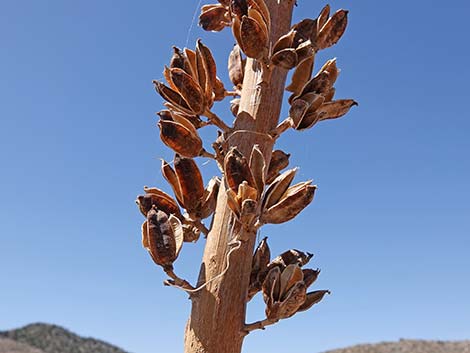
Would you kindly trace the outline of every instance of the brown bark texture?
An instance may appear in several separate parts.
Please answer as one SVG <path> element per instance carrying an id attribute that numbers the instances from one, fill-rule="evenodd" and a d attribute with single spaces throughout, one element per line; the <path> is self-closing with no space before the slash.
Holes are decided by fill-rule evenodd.
<path id="1" fill-rule="evenodd" d="M 197 287 L 209 281 L 205 287 L 192 295 L 192 308 L 185 335 L 185 353 L 241 353 L 243 341 L 246 335 L 244 331 L 247 295 L 256 234 L 240 234 L 241 230 L 234 225 L 234 219 L 226 201 L 226 189 L 222 181 L 219 192 L 213 225 L 207 239 Z M 233 131 L 229 132 L 226 136 L 229 146 L 236 146 L 242 154 L 249 156 L 254 145 L 258 145 L 269 164 L 274 140 L 267 133 L 277 126 L 281 108 L 286 78 L 287 70 L 275 67 L 270 78 L 262 77 L 261 64 L 253 59 L 248 59 L 245 71 L 240 107 Z M 290 29 L 294 0 L 266 0 L 271 15 L 272 23 L 270 38 L 272 43 Z M 245 240 L 238 243 L 233 242 L 236 238 Z"/>

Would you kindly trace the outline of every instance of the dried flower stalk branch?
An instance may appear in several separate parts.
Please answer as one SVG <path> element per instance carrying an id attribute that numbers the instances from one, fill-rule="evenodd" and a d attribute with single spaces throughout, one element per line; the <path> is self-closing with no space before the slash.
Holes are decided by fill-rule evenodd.
<path id="1" fill-rule="evenodd" d="M 316 189 L 311 180 L 294 183 L 297 168 L 288 169 L 290 154 L 274 149 L 276 140 L 288 129 L 307 130 L 322 121 L 342 117 L 357 103 L 351 99 L 334 99 L 336 91 L 334 85 L 340 73 L 335 59 L 327 61 L 313 76 L 316 53 L 337 43 L 346 29 L 348 12 L 342 9 L 330 15 L 330 6 L 325 6 L 316 19 L 305 19 L 292 26 L 290 22 L 295 0 L 218 0 L 217 4 L 202 6 L 199 23 L 203 29 L 216 32 L 230 26 L 236 43 L 228 57 L 228 76 L 234 87 L 227 90 L 218 75 L 218 69 L 211 50 L 198 39 L 194 50 L 174 48 L 169 64 L 164 70 L 165 82 L 154 81 L 156 91 L 165 101 L 165 109 L 158 113 L 161 141 L 175 152 L 173 164 L 162 161 L 162 174 L 173 190 L 174 197 L 157 188 L 144 188 L 145 194 L 138 197 L 137 202 L 145 220 L 142 226 L 142 243 L 152 259 L 169 277 L 165 284 L 183 289 L 191 296 L 192 309 L 185 336 L 185 353 L 240 353 L 244 337 L 253 330 L 262 329 L 310 308 L 322 300 L 329 290 L 308 290 L 318 278 L 321 270 L 304 268 L 314 255 L 293 248 L 272 259 L 266 237 L 255 249 L 256 233 L 265 224 L 280 224 L 291 220 L 313 201 Z M 174 266 L 185 242 L 197 242 L 203 232 L 206 244 L 198 281 L 194 286 L 175 273 Z M 259 291 L 264 296 L 266 318 L 245 325 L 246 305 Z M 222 173 L 220 177 L 214 176 L 205 187 L 196 161 L 197 157 L 214 159 Z M 210 144 L 214 152 L 208 152 L 198 130 L 210 125 L 220 130 L 217 139 Z M 212 109 L 215 103 L 231 96 L 230 109 L 234 119 L 217 116 Z M 289 92 L 289 116 L 279 124 L 279 118 L 284 89 Z M 286 74 L 293 69 L 292 81 L 286 86 Z"/>

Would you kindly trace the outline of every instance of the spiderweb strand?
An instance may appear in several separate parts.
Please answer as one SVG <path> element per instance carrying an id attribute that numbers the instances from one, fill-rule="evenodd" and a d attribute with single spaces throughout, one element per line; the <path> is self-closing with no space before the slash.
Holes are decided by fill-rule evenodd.
<path id="1" fill-rule="evenodd" d="M 193 30 L 194 26 L 197 16 L 198 13 L 202 3 L 202 0 L 199 0 L 196 7 L 194 12 L 190 27 L 189 27 L 187 35 L 185 47 L 189 47 L 189 42 L 192 30 Z"/>

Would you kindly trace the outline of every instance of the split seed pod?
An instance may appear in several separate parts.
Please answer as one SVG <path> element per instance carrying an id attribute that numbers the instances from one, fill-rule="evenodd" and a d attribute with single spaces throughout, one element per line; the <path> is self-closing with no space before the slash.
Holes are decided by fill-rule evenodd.
<path id="1" fill-rule="evenodd" d="M 338 10 L 323 26 L 319 31 L 317 38 L 316 45 L 317 49 L 319 50 L 327 48 L 337 43 L 344 33 L 347 26 L 347 19 L 348 11 L 344 10 Z"/>
<path id="2" fill-rule="evenodd" d="M 164 143 L 174 151 L 186 157 L 193 158 L 199 156 L 205 152 L 202 145 L 202 141 L 194 125 L 187 119 L 179 115 L 172 116 L 169 111 L 163 111 L 158 113 L 161 119 L 158 124 L 160 131 L 160 136 L 163 143 Z"/>
<path id="3" fill-rule="evenodd" d="M 231 24 L 230 14 L 227 7 L 221 4 L 210 4 L 202 7 L 200 16 L 199 17 L 199 24 L 204 30 L 209 31 L 213 31 L 217 32 L 220 31 Z"/>
<path id="4" fill-rule="evenodd" d="M 278 202 L 272 206 L 264 210 L 262 217 L 262 222 L 267 223 L 278 224 L 286 222 L 294 218 L 307 206 L 312 202 L 316 188 L 317 187 L 311 184 L 311 180 L 307 182 L 299 183 L 289 188 Z"/>
<path id="5" fill-rule="evenodd" d="M 229 77 L 235 88 L 241 90 L 243 82 L 244 76 L 244 72 L 246 60 L 242 58 L 241 48 L 237 45 L 235 45 L 232 50 L 229 56 L 228 63 L 228 67 Z"/>
<path id="6" fill-rule="evenodd" d="M 235 192 L 238 192 L 239 187 L 242 182 L 246 181 L 251 188 L 256 188 L 256 183 L 252 174 L 249 164 L 247 160 L 236 147 L 232 147 L 229 151 L 225 157 L 224 164 L 224 168 L 225 178 L 230 189 L 231 189 Z"/>
<path id="7" fill-rule="evenodd" d="M 170 184 L 180 205 L 187 210 L 191 218 L 198 219 L 203 217 L 207 212 L 202 209 L 203 205 L 212 205 L 212 199 L 213 190 L 205 192 L 204 188 L 202 176 L 197 165 L 193 159 L 183 157 L 176 153 L 174 161 L 174 169 L 166 162 L 162 160 L 162 173 L 165 178 Z M 211 187 L 213 189 L 215 188 L 217 183 L 214 181 Z"/>
<path id="8" fill-rule="evenodd" d="M 178 217 L 181 217 L 181 213 L 176 201 L 169 195 L 163 191 L 157 188 L 152 188 L 144 187 L 145 195 L 138 196 L 136 202 L 140 210 L 145 217 L 147 217 L 148 212 L 154 207 L 168 214 L 173 214 Z"/>
<path id="9" fill-rule="evenodd" d="M 250 278 L 250 283 L 249 298 L 253 297 L 260 290 L 268 269 L 268 265 L 270 261 L 270 250 L 267 241 L 267 236 L 260 242 L 253 256 L 252 263 L 252 268 Z"/>
<path id="10" fill-rule="evenodd" d="M 286 251 L 271 261 L 268 266 L 269 269 L 276 267 L 280 267 L 283 271 L 287 266 L 295 264 L 301 267 L 305 265 L 310 261 L 313 256 L 313 254 L 307 252 L 307 253 L 300 251 L 296 249 L 293 249 Z"/>
<path id="11" fill-rule="evenodd" d="M 166 268 L 171 269 L 173 263 L 177 256 L 177 246 L 174 232 L 167 215 L 163 212 L 158 210 L 152 209 L 147 213 L 147 230 L 146 235 L 148 239 L 144 241 L 148 246 L 148 250 L 153 260 L 156 264 Z"/>
<path id="12" fill-rule="evenodd" d="M 284 169 L 289 165 L 289 161 L 290 155 L 286 153 L 281 150 L 274 150 L 272 153 L 270 163 L 268 169 L 266 180 L 266 184 L 271 184 L 274 180 L 276 178 L 280 175 L 280 171 Z"/>

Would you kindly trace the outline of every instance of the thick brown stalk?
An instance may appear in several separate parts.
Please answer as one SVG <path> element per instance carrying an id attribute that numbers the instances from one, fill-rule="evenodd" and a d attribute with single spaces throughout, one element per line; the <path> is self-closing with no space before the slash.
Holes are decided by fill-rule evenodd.
<path id="1" fill-rule="evenodd" d="M 244 331 L 247 294 L 256 234 L 239 234 L 240 230 L 232 226 L 234 220 L 231 212 L 227 207 L 225 188 L 222 183 L 219 191 L 217 207 L 212 228 L 208 236 L 197 287 L 210 280 L 209 284 L 199 291 L 191 295 L 192 303 L 192 311 L 187 325 L 185 339 L 185 353 L 240 353 L 246 332 Z M 266 72 L 260 64 L 249 58 L 246 67 L 239 113 L 234 129 L 227 138 L 229 146 L 236 146 L 244 155 L 249 156 L 254 145 L 258 144 L 268 163 L 269 162 L 274 141 L 268 134 L 278 124 L 287 71 L 283 69 L 274 69 L 271 75 Z M 270 37 L 273 42 L 289 30 L 295 0 L 265 0 L 271 13 L 272 25 Z M 227 255 L 231 249 L 238 246 L 240 247 L 230 254 L 228 271 Z M 245 240 L 240 243 L 233 242 L 238 237 Z"/>

